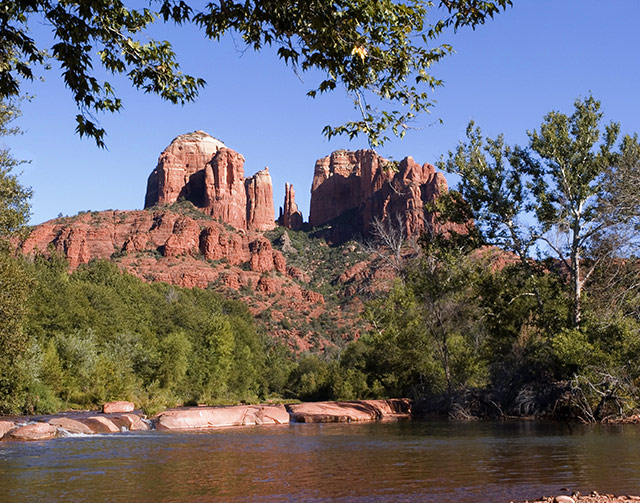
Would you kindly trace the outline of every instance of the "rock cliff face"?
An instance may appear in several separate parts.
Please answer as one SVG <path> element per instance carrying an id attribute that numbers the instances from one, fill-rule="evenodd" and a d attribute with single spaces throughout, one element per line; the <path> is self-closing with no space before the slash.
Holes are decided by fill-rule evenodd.
<path id="1" fill-rule="evenodd" d="M 319 349 L 358 337 L 362 326 L 359 313 L 362 308 L 360 294 L 367 296 L 384 288 L 392 282 L 395 274 L 373 255 L 369 256 L 353 243 L 331 248 L 322 237 L 328 237 L 335 244 L 340 244 L 357 235 L 367 236 L 376 219 L 384 220 L 400 215 L 406 236 L 418 235 L 432 219 L 423 206 L 447 188 L 445 179 L 430 164 L 419 165 L 410 156 L 395 166 L 371 150 L 339 151 L 317 161 L 313 181 L 309 222 L 313 226 L 327 226 L 327 230 L 290 234 L 283 228 L 263 235 L 275 227 L 272 181 L 267 168 L 245 179 L 243 156 L 201 130 L 175 138 L 159 157 L 158 165 L 149 177 L 145 202 L 147 210 L 90 212 L 49 221 L 34 227 L 29 237 L 18 245 L 23 254 L 48 253 L 51 248 L 67 258 L 71 269 L 95 259 L 110 259 L 123 269 L 148 281 L 161 281 L 186 287 L 212 288 L 245 302 L 271 335 L 284 340 L 295 350 Z M 284 205 L 278 222 L 285 228 L 299 231 L 303 226 L 303 217 L 296 204 L 293 186 L 286 183 Z"/>
<path id="2" fill-rule="evenodd" d="M 295 199 L 295 194 L 292 184 L 286 183 L 285 186 L 285 194 L 284 205 L 280 210 L 280 215 L 278 221 L 279 224 L 287 228 L 294 230 L 299 230 L 303 224 L 303 218 L 302 214 L 298 209 Z"/>
<path id="3" fill-rule="evenodd" d="M 169 207 L 150 210 L 88 212 L 72 217 L 63 217 L 35 226 L 25 240 L 18 244 L 20 251 L 26 255 L 41 253 L 48 255 L 52 250 L 66 257 L 72 270 L 94 259 L 111 260 L 124 270 L 147 281 L 160 281 L 185 287 L 211 288 L 246 302 L 253 314 L 267 321 L 267 329 L 272 336 L 286 341 L 293 350 L 304 351 L 330 343 L 311 331 L 307 323 L 325 312 L 323 295 L 311 289 L 309 276 L 295 267 L 288 265 L 283 252 L 275 248 L 263 234 L 249 230 L 236 230 L 200 213 L 187 202 Z M 298 318 L 305 321 L 299 323 L 300 327 L 284 328 L 277 324 L 285 316 L 289 319 Z M 337 319 L 348 318 L 349 312 L 335 314 Z"/>
<path id="4" fill-rule="evenodd" d="M 431 220 L 431 215 L 424 210 L 425 203 L 432 201 L 440 192 L 448 190 L 445 177 L 429 164 L 420 165 L 410 157 L 403 159 L 395 170 L 387 160 L 371 150 L 346 151 L 340 150 L 316 162 L 312 187 L 309 223 L 315 227 L 332 224 L 330 236 L 332 241 L 340 242 L 359 234 L 365 236 L 370 233 L 375 219 L 383 220 L 400 215 L 406 236 L 418 235 Z"/>
<path id="5" fill-rule="evenodd" d="M 273 190 L 271 177 L 267 167 L 244 181 L 247 197 L 246 211 L 247 227 L 252 230 L 263 231 L 270 230 L 275 227 L 274 216 Z"/>
<path id="6" fill-rule="evenodd" d="M 122 255 L 130 255 L 147 252 L 157 254 L 165 258 L 184 257 L 201 257 L 206 260 L 217 261 L 222 260 L 231 265 L 247 264 L 246 269 L 258 273 L 276 270 L 286 274 L 286 262 L 281 253 L 273 249 L 269 240 L 258 234 L 251 232 L 240 233 L 231 231 L 218 222 L 210 220 L 196 220 L 188 216 L 170 211 L 107 211 L 83 214 L 73 220 L 62 218 L 46 222 L 36 227 L 21 245 L 22 253 L 31 254 L 37 251 L 46 252 L 49 247 L 66 256 L 72 269 L 93 259 L 107 259 Z M 215 271 L 201 276 L 200 281 L 165 279 L 183 286 L 197 286 L 206 287 Z"/>
<path id="7" fill-rule="evenodd" d="M 145 207 L 170 204 L 182 199 L 190 201 L 205 213 L 238 229 L 261 230 L 269 230 L 275 226 L 271 178 L 266 169 L 247 179 L 244 178 L 244 156 L 228 148 L 221 142 L 201 130 L 176 137 L 159 157 L 158 163 L 148 180 Z"/>

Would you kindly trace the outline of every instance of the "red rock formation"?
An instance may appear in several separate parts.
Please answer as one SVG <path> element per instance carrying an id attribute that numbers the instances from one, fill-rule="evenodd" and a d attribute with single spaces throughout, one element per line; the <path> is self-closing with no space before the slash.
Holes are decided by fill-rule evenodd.
<path id="1" fill-rule="evenodd" d="M 238 405 L 240 406 L 216 407 L 194 407 L 168 410 L 160 413 L 154 420 L 157 430 L 190 429 L 202 429 L 233 426 L 289 424 L 289 415 L 283 405 Z"/>
<path id="2" fill-rule="evenodd" d="M 38 422 L 36 423 L 28 424 L 24 426 L 20 426 L 6 434 L 8 438 L 13 440 L 28 441 L 33 441 L 48 440 L 57 436 L 58 430 L 56 426 L 43 422 Z"/>
<path id="3" fill-rule="evenodd" d="M 143 421 L 141 417 L 136 414 L 130 413 L 123 413 L 125 414 L 114 415 L 110 416 L 110 420 L 116 424 L 119 427 L 121 431 L 124 429 L 131 431 L 145 431 L 150 429 L 150 427 L 147 423 Z"/>
<path id="4" fill-rule="evenodd" d="M 283 255 L 272 248 L 270 241 L 258 234 L 233 232 L 217 222 L 208 220 L 195 220 L 187 216 L 168 211 L 110 211 L 84 214 L 70 221 L 59 219 L 43 223 L 34 229 L 31 234 L 19 247 L 23 253 L 30 254 L 38 250 L 44 252 L 50 247 L 66 256 L 72 269 L 95 258 L 108 259 L 114 254 L 138 252 L 159 252 L 163 257 L 196 256 L 201 255 L 208 260 L 224 260 L 233 265 L 248 263 L 251 270 L 262 273 L 274 270 L 286 275 L 287 266 Z"/>
<path id="5" fill-rule="evenodd" d="M 0 420 L 0 438 L 2 438 L 6 433 L 10 431 L 17 426 L 16 425 L 13 421 L 4 420 Z"/>
<path id="6" fill-rule="evenodd" d="M 303 224 L 303 218 L 302 214 L 298 209 L 295 199 L 295 194 L 292 184 L 286 183 L 285 186 L 285 194 L 284 205 L 281 211 L 279 222 L 284 227 L 294 230 L 299 230 Z"/>
<path id="7" fill-rule="evenodd" d="M 178 136 L 171 143 L 160 155 L 157 166 L 148 179 L 147 191 L 145 199 L 145 208 L 158 204 L 170 204 L 177 201 L 181 196 L 190 201 L 201 189 L 203 181 L 201 172 L 206 164 L 212 160 L 219 149 L 227 147 L 221 142 L 201 130 Z"/>
<path id="8" fill-rule="evenodd" d="M 65 417 L 55 417 L 49 420 L 49 424 L 56 426 L 72 434 L 80 434 L 89 435 L 95 433 L 89 426 L 76 419 Z"/>
<path id="9" fill-rule="evenodd" d="M 81 422 L 87 426 L 95 433 L 117 433 L 121 431 L 121 429 L 111 418 L 103 416 L 91 416 L 78 419 Z"/>
<path id="10" fill-rule="evenodd" d="M 202 195 L 202 208 L 204 212 L 238 229 L 247 229 L 247 200 L 244 182 L 244 159 L 242 155 L 228 148 L 221 148 L 215 156 L 204 168 L 204 189 Z"/>
<path id="11" fill-rule="evenodd" d="M 205 213 L 238 229 L 248 229 L 262 231 L 272 229 L 275 221 L 271 178 L 267 170 L 261 171 L 249 179 L 244 179 L 244 157 L 201 130 L 176 137 L 159 157 L 158 164 L 148 179 L 145 207 L 170 204 L 183 199 L 190 201 Z"/>
<path id="12" fill-rule="evenodd" d="M 425 203 L 432 201 L 442 191 L 448 188 L 443 175 L 435 172 L 435 168 L 429 164 L 419 165 L 410 157 L 403 159 L 399 164 L 397 171 L 393 169 L 389 162 L 371 150 L 361 150 L 354 152 L 341 150 L 317 161 L 313 178 L 309 223 L 313 226 L 320 226 L 332 222 L 336 224 L 331 238 L 335 241 L 342 241 L 358 234 L 365 235 L 370 233 L 374 219 L 384 220 L 400 214 L 406 236 L 416 235 L 424 230 L 426 224 L 432 218 L 424 209 Z"/>
<path id="13" fill-rule="evenodd" d="M 245 180 L 246 197 L 247 201 L 246 208 L 246 212 L 247 228 L 258 231 L 266 231 L 275 228 L 272 180 L 267 167 L 249 178 Z"/>
<path id="14" fill-rule="evenodd" d="M 102 409 L 103 413 L 107 414 L 112 413 L 125 413 L 132 412 L 135 408 L 134 402 L 124 401 L 115 401 L 113 402 L 108 402 L 104 404 Z"/>
<path id="15" fill-rule="evenodd" d="M 273 249 L 269 240 L 263 237 L 261 237 L 249 243 L 249 250 L 251 254 L 250 263 L 251 270 L 257 272 L 262 273 L 271 271 L 275 269 L 279 272 L 286 274 L 286 262 L 283 256 L 280 252 Z"/>
<path id="16" fill-rule="evenodd" d="M 335 422 L 372 421 L 401 417 L 409 417 L 411 409 L 411 402 L 407 399 L 390 399 L 386 400 L 364 400 L 345 402 L 309 402 L 297 404 L 291 404 L 287 406 L 292 422 L 316 423 Z"/>

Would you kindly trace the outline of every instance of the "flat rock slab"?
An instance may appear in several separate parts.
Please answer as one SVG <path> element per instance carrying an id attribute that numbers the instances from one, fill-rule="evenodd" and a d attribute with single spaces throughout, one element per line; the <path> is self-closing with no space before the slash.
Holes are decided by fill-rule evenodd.
<path id="1" fill-rule="evenodd" d="M 129 413 L 114 415 L 109 416 L 109 420 L 122 430 L 124 428 L 130 431 L 145 431 L 150 429 L 150 426 L 139 416 L 135 414 Z"/>
<path id="2" fill-rule="evenodd" d="M 624 495 L 617 496 L 612 494 L 599 494 L 594 492 L 588 495 L 571 496 L 561 495 L 548 497 L 532 500 L 528 500 L 524 503 L 563 503 L 563 500 L 567 502 L 571 499 L 577 503 L 627 503 L 635 501 L 636 502 L 640 501 L 640 496 Z"/>
<path id="3" fill-rule="evenodd" d="M 89 435 L 95 433 L 92 428 L 78 420 L 70 418 L 64 417 L 55 417 L 49 420 L 49 424 L 59 427 L 70 433 L 75 434 L 84 434 Z"/>
<path id="4" fill-rule="evenodd" d="M 121 428 L 117 425 L 110 418 L 102 416 L 89 416 L 91 417 L 81 418 L 77 420 L 89 427 L 93 433 L 117 433 L 121 431 Z"/>
<path id="5" fill-rule="evenodd" d="M 135 408 L 134 402 L 124 401 L 114 401 L 103 404 L 102 412 L 106 414 L 115 413 L 126 413 L 133 412 Z"/>
<path id="6" fill-rule="evenodd" d="M 189 429 L 201 429 L 231 426 L 287 424 L 290 416 L 283 405 L 242 405 L 240 406 L 216 407 L 194 407 L 168 410 L 161 413 L 155 418 L 156 429 L 160 430 Z"/>
<path id="7" fill-rule="evenodd" d="M 20 426 L 8 433 L 7 437 L 12 440 L 29 441 L 48 440 L 57 436 L 58 430 L 57 426 L 47 423 L 40 422 L 29 424 L 24 426 Z"/>
<path id="8" fill-rule="evenodd" d="M 16 424 L 12 421 L 0 420 L 0 438 L 1 438 L 8 432 L 14 428 L 15 428 Z"/>
<path id="9" fill-rule="evenodd" d="M 410 412 L 410 401 L 405 399 L 393 399 L 389 400 L 367 400 L 343 402 L 311 402 L 287 405 L 292 422 L 313 423 L 336 422 L 374 421 L 401 416 L 407 416 Z"/>

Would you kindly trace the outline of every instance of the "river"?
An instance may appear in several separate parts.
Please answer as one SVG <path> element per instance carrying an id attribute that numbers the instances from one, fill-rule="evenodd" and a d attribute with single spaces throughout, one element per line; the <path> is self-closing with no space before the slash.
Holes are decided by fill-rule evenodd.
<path id="1" fill-rule="evenodd" d="M 584 491 L 640 494 L 640 426 L 572 426 L 543 422 L 465 423 L 408 421 L 391 423 L 345 424 L 299 424 L 234 428 L 195 433 L 151 432 L 59 438 L 51 441 L 31 443 L 0 442 L 0 502 L 132 502 L 376 502 L 503 503 L 559 493 L 562 487 Z"/>

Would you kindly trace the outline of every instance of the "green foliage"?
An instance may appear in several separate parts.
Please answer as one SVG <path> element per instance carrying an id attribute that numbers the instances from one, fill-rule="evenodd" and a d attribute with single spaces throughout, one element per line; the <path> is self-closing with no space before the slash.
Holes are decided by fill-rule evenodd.
<path id="1" fill-rule="evenodd" d="M 503 137 L 485 140 L 472 121 L 467 130 L 468 143 L 461 143 L 455 152 L 449 152 L 448 160 L 438 163 L 441 168 L 461 175 L 460 193 L 469 206 L 486 243 L 499 246 L 516 253 L 525 268 L 532 269 L 531 252 L 536 245 L 540 254 L 556 258 L 567 273 L 567 289 L 572 299 L 571 325 L 579 329 L 582 319 L 582 295 L 586 284 L 597 267 L 623 250 L 630 252 L 630 243 L 637 243 L 637 222 L 640 215 L 638 200 L 620 181 L 626 177 L 629 183 L 640 161 L 640 150 L 636 136 L 626 136 L 616 150 L 620 126 L 613 122 L 601 128 L 602 115 L 600 102 L 589 96 L 575 101 L 574 111 L 570 116 L 556 111 L 547 114 L 539 130 L 528 133 L 530 141 L 527 148 L 505 146 Z M 635 240 L 630 235 L 629 230 L 635 231 Z M 530 274 L 533 278 L 537 273 L 530 269 Z M 535 292 L 541 304 L 540 293 Z"/>
<path id="2" fill-rule="evenodd" d="M 563 389 L 563 399 L 546 405 L 551 410 L 594 422 L 612 414 L 626 414 L 640 406 L 640 367 L 636 363 L 640 342 L 639 262 L 635 256 L 640 206 L 635 185 L 640 158 L 637 136 L 625 136 L 616 151 L 619 126 L 611 124 L 600 130 L 600 104 L 590 97 L 577 101 L 571 117 L 554 111 L 546 116 L 539 133 L 531 132 L 529 148 L 507 147 L 502 136 L 494 140 L 483 138 L 480 130 L 470 123 L 466 139 L 440 166 L 463 176 L 458 189 L 443 195 L 429 207 L 436 217 L 421 240 L 423 255 L 405 270 L 394 289 L 384 297 L 369 303 L 365 314 L 373 330 L 341 352 L 340 370 L 332 382 L 334 396 L 410 396 L 422 398 L 445 393 L 450 397 L 471 388 L 487 390 L 504 408 L 515 412 L 539 410 L 538 396 L 531 397 L 532 390 Z M 535 261 L 531 254 L 536 246 L 543 246 Z"/>
<path id="3" fill-rule="evenodd" d="M 467 289 L 459 291 L 452 280 L 451 290 L 447 292 L 444 284 L 438 284 L 446 273 L 444 269 L 425 273 L 421 265 L 416 265 L 404 284 L 400 283 L 383 299 L 370 303 L 366 315 L 374 329 L 359 341 L 348 347 L 343 354 L 341 364 L 352 371 L 351 377 L 358 388 L 362 389 L 362 374 L 366 375 L 366 392 L 372 396 L 404 396 L 419 397 L 467 386 L 484 384 L 486 377 L 486 367 L 481 358 L 482 334 L 473 323 L 474 306 Z M 465 274 L 459 269 L 459 275 Z"/>
<path id="4" fill-rule="evenodd" d="M 476 27 L 512 4 L 512 0 L 482 1 L 474 0 L 440 1 L 438 5 L 446 7 L 447 15 L 430 26 L 426 18 L 436 9 L 431 1 L 358 0 L 299 2 L 291 0 L 210 3 L 205 6 L 190 5 L 183 1 L 163 0 L 156 2 L 159 11 L 127 8 L 121 0 L 97 0 L 90 2 L 43 0 L 34 1 L 18 0 L 8 4 L 0 11 L 1 29 L 0 60 L 3 70 L 0 80 L 0 100 L 18 95 L 21 80 L 34 80 L 33 66 L 55 61 L 62 69 L 63 80 L 71 92 L 80 112 L 76 117 L 78 135 L 93 137 L 99 146 L 104 146 L 104 131 L 93 116 L 93 112 L 117 112 L 124 107 L 111 84 L 98 78 L 94 69 L 99 63 L 109 74 L 126 74 L 134 87 L 146 93 L 153 93 L 172 103 L 184 103 L 195 99 L 205 81 L 181 73 L 170 42 L 149 39 L 145 30 L 158 19 L 179 24 L 195 24 L 210 39 L 217 41 L 227 33 L 237 33 L 247 46 L 257 51 L 275 44 L 279 58 L 297 71 L 318 71 L 322 80 L 308 95 L 313 97 L 341 86 L 352 98 L 361 118 L 336 127 L 326 126 L 326 135 L 346 134 L 351 138 L 363 132 L 374 146 L 387 139 L 386 130 L 403 137 L 410 120 L 421 112 L 427 111 L 433 106 L 426 92 L 443 83 L 430 74 L 430 66 L 454 50 L 448 44 L 436 45 L 435 41 L 445 28 Z M 40 22 L 52 28 L 53 44 L 49 49 L 31 37 L 29 27 Z"/>
<path id="5" fill-rule="evenodd" d="M 30 215 L 30 207 L 29 200 L 32 194 L 31 190 L 21 186 L 13 170 L 26 162 L 14 158 L 9 149 L 3 146 L 0 150 L 0 238 L 9 236 L 21 231 L 28 220 Z M 11 122 L 21 114 L 15 103 L 0 99 L 0 137 L 21 134 L 20 129 L 10 126 Z"/>
<path id="6" fill-rule="evenodd" d="M 333 398 L 331 376 L 332 378 L 332 368 L 335 366 L 335 362 L 329 362 L 316 355 L 307 355 L 300 358 L 296 365 L 292 370 L 289 376 L 289 391 L 291 395 L 301 400 L 312 401 L 326 400 Z"/>
<path id="7" fill-rule="evenodd" d="M 157 372 L 161 388 L 172 388 L 180 384 L 185 377 L 189 367 L 189 363 L 192 352 L 192 345 L 187 334 L 181 330 L 175 332 L 171 332 L 159 341 L 158 346 L 158 363 Z"/>
<path id="8" fill-rule="evenodd" d="M 282 392 L 289 367 L 289 354 L 269 342 L 257 331 L 250 313 L 244 304 L 226 299 L 212 291 L 190 290 L 159 283 L 149 284 L 121 271 L 110 262 L 98 261 L 82 266 L 72 274 L 68 274 L 66 262 L 55 256 L 51 258 L 37 257 L 27 263 L 6 254 L 0 257 L 0 284 L 5 265 L 12 282 L 21 274 L 25 281 L 21 297 L 14 300 L 23 310 L 14 309 L 8 299 L 0 304 L 16 315 L 12 321 L 7 317 L 5 325 L 7 332 L 0 337 L 8 363 L 3 365 L 1 406 L 5 412 L 39 412 L 57 410 L 64 407 L 94 407 L 107 400 L 131 399 L 151 412 L 181 403 L 234 403 L 241 400 L 254 401 Z M 30 355 L 21 366 L 14 363 L 20 359 L 8 357 L 23 354 Z"/>
<path id="9" fill-rule="evenodd" d="M 100 0 L 92 2 L 62 2 L 41 0 L 37 2 L 23 1 L 11 2 L 0 14 L 2 20 L 0 56 L 3 72 L 0 81 L 0 99 L 19 95 L 20 80 L 34 80 L 33 65 L 42 65 L 53 59 L 61 66 L 64 83 L 69 88 L 80 111 L 76 118 L 78 135 L 93 137 L 99 146 L 104 146 L 104 130 L 97 125 L 91 112 L 116 112 L 122 109 L 121 101 L 108 81 L 100 81 L 94 74 L 94 54 L 98 55 L 100 64 L 111 74 L 127 74 L 134 87 L 148 93 L 153 93 L 172 103 L 183 103 L 194 100 L 205 81 L 181 73 L 170 44 L 147 39 L 144 31 L 158 16 L 148 9 L 137 10 L 129 9 L 120 0 Z M 42 21 L 52 28 L 54 43 L 47 49 L 30 37 L 29 26 Z"/>
<path id="10" fill-rule="evenodd" d="M 0 413 L 14 413 L 20 410 L 24 403 L 28 379 L 25 355 L 29 348 L 29 339 L 22 326 L 26 311 L 26 303 L 30 292 L 31 284 L 30 278 L 21 261 L 13 256 L 5 247 L 0 247 Z"/>

